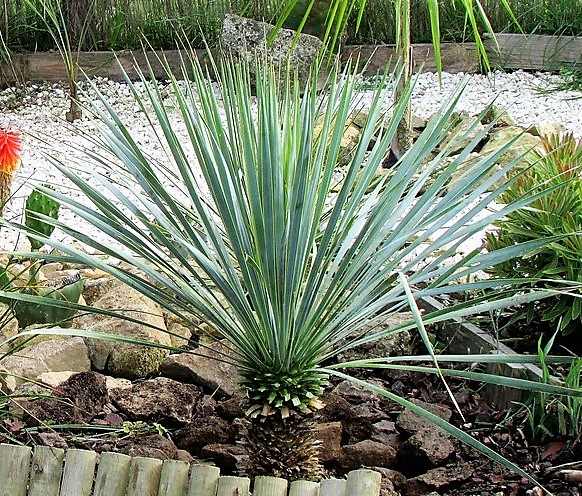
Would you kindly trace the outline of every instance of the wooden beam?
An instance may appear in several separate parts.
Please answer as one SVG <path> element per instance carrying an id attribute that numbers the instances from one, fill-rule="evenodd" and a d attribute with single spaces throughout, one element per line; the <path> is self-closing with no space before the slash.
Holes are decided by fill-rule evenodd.
<path id="1" fill-rule="evenodd" d="M 365 64 L 364 75 L 373 75 L 383 72 L 386 66 L 394 67 L 397 61 L 395 57 L 395 45 L 387 45 L 369 46 L 364 45 L 360 46 L 346 46 L 342 51 L 341 58 L 344 63 L 350 59 L 356 60 L 359 56 L 360 64 Z M 474 43 L 459 44 L 455 43 L 441 43 L 441 57 L 443 71 L 453 73 L 463 72 L 468 73 L 474 73 L 479 71 L 479 60 Z M 433 44 L 413 44 L 412 51 L 413 72 L 436 72 L 437 68 L 435 63 Z"/>
<path id="2" fill-rule="evenodd" d="M 156 79 L 166 79 L 165 64 L 177 75 L 181 74 L 183 63 L 190 64 L 189 58 L 194 55 L 202 65 L 210 68 L 208 63 L 210 59 L 206 50 L 197 48 L 193 53 L 177 50 L 154 51 L 90 52 L 80 52 L 79 57 L 79 64 L 82 71 L 90 77 L 99 76 L 118 81 L 124 80 L 123 69 L 132 81 L 138 78 L 136 66 L 148 74 L 148 62 Z M 68 77 L 62 58 L 58 52 L 41 52 L 35 53 L 13 55 L 11 66 L 7 64 L 0 68 L 0 85 L 10 85 L 18 81 L 45 81 L 52 82 L 67 81 Z M 360 61 L 369 61 L 363 74 L 372 75 L 381 72 L 394 61 L 394 45 L 383 45 L 381 46 L 345 46 L 340 57 L 344 63 L 350 58 L 360 57 Z M 442 43 L 443 70 L 447 72 L 475 72 L 479 70 L 474 44 L 456 44 Z M 436 71 L 432 44 L 415 44 L 413 48 L 413 62 L 415 70 Z M 218 53 L 214 53 L 215 61 L 220 59 Z"/>
<path id="3" fill-rule="evenodd" d="M 490 36 L 484 36 L 484 43 L 492 68 L 554 71 L 565 68 L 582 70 L 582 37 L 538 35 L 506 34 L 496 34 L 497 45 Z"/>

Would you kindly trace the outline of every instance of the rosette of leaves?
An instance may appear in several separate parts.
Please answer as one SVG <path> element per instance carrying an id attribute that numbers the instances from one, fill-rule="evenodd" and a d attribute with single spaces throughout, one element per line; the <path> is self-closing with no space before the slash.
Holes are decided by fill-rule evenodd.
<path id="1" fill-rule="evenodd" d="M 254 474 L 276 475 L 290 479 L 318 477 L 318 445 L 312 428 L 328 376 L 334 375 L 358 383 L 408 408 L 527 478 L 526 473 L 468 434 L 402 397 L 353 376 L 349 371 L 361 367 L 407 368 L 434 374 L 449 374 L 502 385 L 575 395 L 581 392 L 525 380 L 439 367 L 442 362 L 508 362 L 504 355 L 435 356 L 424 325 L 504 307 L 511 302 L 538 299 L 545 294 L 502 292 L 512 282 L 493 278 L 475 282 L 469 277 L 497 262 L 533 252 L 548 241 L 537 240 L 504 248 L 495 253 L 477 252 L 457 257 L 457 247 L 486 226 L 532 201 L 529 197 L 497 210 L 488 208 L 506 187 L 495 186 L 514 164 L 497 171 L 495 164 L 508 147 L 482 159 L 447 188 L 451 175 L 490 129 L 485 129 L 448 163 L 449 146 L 438 147 L 445 138 L 460 90 L 437 112 L 413 146 L 388 174 L 378 175 L 413 91 L 409 84 L 391 113 L 385 112 L 392 95 L 379 88 L 372 101 L 369 116 L 338 184 L 337 172 L 344 131 L 357 101 L 358 78 L 347 70 L 334 74 L 324 95 L 317 91 L 318 72 L 301 92 L 289 72 L 282 87 L 272 67 L 259 65 L 253 86 L 248 64 L 223 61 L 218 75 L 220 92 L 209 81 L 195 59 L 183 74 L 193 78 L 183 84 L 168 70 L 171 98 L 143 73 L 139 89 L 128 79 L 129 88 L 168 158 L 156 161 L 138 145 L 121 117 L 97 88 L 102 152 L 90 151 L 74 168 L 53 158 L 53 164 L 78 190 L 84 201 L 45 188 L 41 190 L 103 234 L 96 236 L 58 219 L 45 219 L 71 237 L 95 249 L 96 256 L 32 232 L 27 226 L 5 223 L 58 249 L 56 254 L 33 253 L 26 255 L 60 262 L 81 263 L 103 270 L 144 294 L 188 323 L 193 313 L 229 343 L 232 354 L 219 357 L 236 365 L 246 398 L 249 424 L 246 441 Z M 406 356 L 343 362 L 337 357 L 351 349 L 409 329 L 417 329 L 430 353 L 417 357 Z M 494 297 L 453 304 L 442 311 L 420 315 L 415 301 L 421 297 L 497 288 Z M 411 307 L 416 321 L 369 334 L 364 328 L 366 323 Z M 88 331 L 53 329 L 45 332 L 111 339 Z M 535 361 L 535 357 L 511 355 L 511 362 Z"/>
<path id="2" fill-rule="evenodd" d="M 556 324 L 565 335 L 579 329 L 582 324 L 582 301 L 579 287 L 582 281 L 582 140 L 576 140 L 572 133 L 548 135 L 542 138 L 543 151 L 532 151 L 535 158 L 530 168 L 514 181 L 500 197 L 501 201 L 508 204 L 522 198 L 537 196 L 528 206 L 515 210 L 495 223 L 497 230 L 486 234 L 487 247 L 491 252 L 528 241 L 553 237 L 552 241 L 527 256 L 504 261 L 495 265 L 488 273 L 499 277 L 526 278 L 536 287 L 552 287 L 562 291 L 536 305 L 531 304 L 520 307 L 514 318 L 524 317 L 529 321 L 534 317 Z"/>

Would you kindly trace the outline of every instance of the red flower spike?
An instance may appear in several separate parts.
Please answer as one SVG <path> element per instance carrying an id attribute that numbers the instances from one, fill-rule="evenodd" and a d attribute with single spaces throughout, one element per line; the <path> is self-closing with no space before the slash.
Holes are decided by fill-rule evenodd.
<path id="1" fill-rule="evenodd" d="M 0 173 L 5 174 L 12 175 L 16 170 L 20 164 L 21 142 L 19 132 L 8 129 L 0 129 Z"/>

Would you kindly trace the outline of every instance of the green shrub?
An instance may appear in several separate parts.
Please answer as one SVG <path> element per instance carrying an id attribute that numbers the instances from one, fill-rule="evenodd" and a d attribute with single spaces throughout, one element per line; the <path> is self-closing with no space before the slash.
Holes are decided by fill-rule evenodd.
<path id="1" fill-rule="evenodd" d="M 500 198 L 504 203 L 510 203 L 525 196 L 547 192 L 526 207 L 509 213 L 505 218 L 495 223 L 499 230 L 486 234 L 487 249 L 491 251 L 531 240 L 554 236 L 555 240 L 528 256 L 499 263 L 490 272 L 498 277 L 529 278 L 538 287 L 558 287 L 564 291 L 547 300 L 539 307 L 541 320 L 555 323 L 566 334 L 579 327 L 582 322 L 582 301 L 577 283 L 582 283 L 582 196 L 582 179 L 579 172 L 582 162 L 582 140 L 576 141 L 572 133 L 561 135 L 552 135 L 542 138 L 544 152 L 533 152 L 536 159 L 532 166 L 513 182 Z M 534 314 L 534 306 L 528 306 L 519 315 L 525 314 L 530 321 Z"/>

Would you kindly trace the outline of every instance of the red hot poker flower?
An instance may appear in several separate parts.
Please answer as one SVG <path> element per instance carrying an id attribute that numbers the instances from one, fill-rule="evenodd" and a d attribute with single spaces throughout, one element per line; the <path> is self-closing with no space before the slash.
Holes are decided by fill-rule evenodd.
<path id="1" fill-rule="evenodd" d="M 0 173 L 3 174 L 12 175 L 18 167 L 20 163 L 21 142 L 20 137 L 18 132 L 9 128 L 5 129 L 0 129 Z"/>

